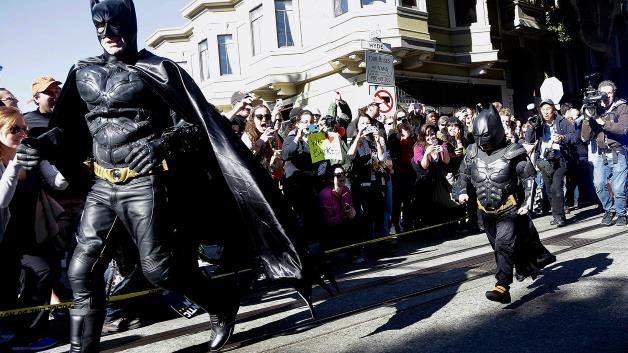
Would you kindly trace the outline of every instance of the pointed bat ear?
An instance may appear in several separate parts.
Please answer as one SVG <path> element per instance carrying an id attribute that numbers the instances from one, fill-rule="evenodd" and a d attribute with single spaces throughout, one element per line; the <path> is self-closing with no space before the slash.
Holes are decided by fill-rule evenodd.
<path id="1" fill-rule="evenodd" d="M 499 116 L 499 113 L 496 108 L 494 104 L 491 103 L 490 105 L 489 103 L 491 111 L 495 116 Z"/>
<path id="2" fill-rule="evenodd" d="M 90 0 L 90 8 L 93 9 L 95 5 L 96 5 L 101 1 L 99 0 Z"/>

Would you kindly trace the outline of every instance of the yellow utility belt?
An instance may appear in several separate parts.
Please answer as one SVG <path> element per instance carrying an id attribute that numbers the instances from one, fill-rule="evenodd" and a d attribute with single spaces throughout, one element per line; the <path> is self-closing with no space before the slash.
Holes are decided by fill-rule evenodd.
<path id="1" fill-rule="evenodd" d="M 514 195 L 510 195 L 507 199 L 506 202 L 499 207 L 493 210 L 486 209 L 480 202 L 481 201 L 477 200 L 477 204 L 479 209 L 484 212 L 488 214 L 496 214 L 505 210 L 517 204 Z"/>
<path id="2" fill-rule="evenodd" d="M 97 163 L 93 161 L 93 166 L 94 174 L 98 177 L 108 181 L 115 184 L 123 184 L 138 176 L 142 176 L 136 172 L 128 167 L 120 168 L 105 168 L 101 166 Z M 154 174 L 158 172 L 168 170 L 167 164 L 165 160 L 163 160 L 160 168 L 154 169 L 142 175 L 149 175 Z"/>

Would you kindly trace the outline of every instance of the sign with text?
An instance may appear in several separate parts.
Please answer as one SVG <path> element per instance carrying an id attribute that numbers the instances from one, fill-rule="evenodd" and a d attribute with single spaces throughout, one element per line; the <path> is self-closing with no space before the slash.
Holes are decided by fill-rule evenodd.
<path id="1" fill-rule="evenodd" d="M 370 50 L 379 51 L 390 53 L 391 51 L 391 45 L 386 43 L 382 43 L 381 41 L 369 41 L 363 40 L 362 39 L 361 44 L 362 49 Z"/>
<path id="2" fill-rule="evenodd" d="M 394 66 L 393 62 L 394 58 L 392 55 L 367 51 L 365 53 L 367 83 L 388 86 L 394 86 L 395 82 L 394 70 Z"/>
<path id="3" fill-rule="evenodd" d="M 342 160 L 342 153 L 340 143 L 340 138 L 337 133 L 329 133 L 319 132 L 319 133 L 308 134 L 308 144 L 310 148 L 312 163 L 316 163 L 323 160 Z"/>

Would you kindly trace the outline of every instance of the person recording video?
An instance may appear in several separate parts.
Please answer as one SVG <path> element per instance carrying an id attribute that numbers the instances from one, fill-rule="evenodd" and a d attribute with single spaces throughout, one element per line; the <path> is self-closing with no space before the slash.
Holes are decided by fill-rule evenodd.
<path id="1" fill-rule="evenodd" d="M 535 127 L 526 131 L 526 141 L 529 143 L 536 143 L 535 152 L 537 154 L 536 165 L 540 171 L 543 178 L 543 182 L 550 202 L 553 219 L 550 224 L 561 227 L 566 225 L 566 221 L 564 207 L 564 178 L 567 171 L 567 167 L 569 152 L 569 145 L 577 143 L 577 136 L 573 125 L 556 111 L 554 102 L 550 99 L 545 99 L 540 104 L 539 108 L 542 120 L 539 120 Z"/>
<path id="2" fill-rule="evenodd" d="M 596 193 L 605 211 L 601 224 L 608 227 L 613 224 L 613 218 L 617 215 L 616 226 L 623 226 L 627 225 L 625 185 L 628 174 L 627 157 L 628 152 L 625 147 L 628 142 L 628 106 L 625 100 L 616 98 L 616 85 L 611 81 L 607 80 L 599 83 L 597 92 L 592 92 L 585 99 L 585 103 L 583 107 L 584 117 L 582 124 L 581 137 L 582 141 L 587 142 L 591 141 L 592 150 L 596 157 L 593 163 L 594 173 L 593 177 Z M 607 183 L 610 177 L 612 195 L 608 192 Z M 599 110 L 602 114 L 598 115 Z"/>

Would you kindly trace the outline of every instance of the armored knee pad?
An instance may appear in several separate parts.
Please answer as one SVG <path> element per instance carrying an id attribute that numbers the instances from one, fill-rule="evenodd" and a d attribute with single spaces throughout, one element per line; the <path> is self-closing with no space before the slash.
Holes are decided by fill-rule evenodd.
<path id="1" fill-rule="evenodd" d="M 172 275 L 173 271 L 172 268 L 172 263 L 170 254 L 161 254 L 157 255 L 153 255 L 141 258 L 141 265 L 143 273 L 147 280 L 152 284 L 158 287 L 169 289 L 176 287 L 174 282 L 175 280 Z"/>

